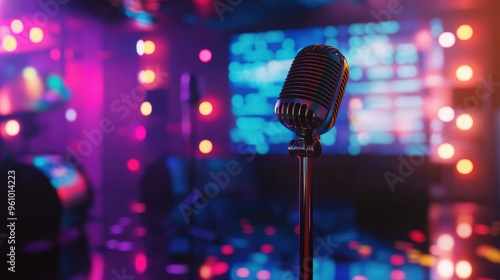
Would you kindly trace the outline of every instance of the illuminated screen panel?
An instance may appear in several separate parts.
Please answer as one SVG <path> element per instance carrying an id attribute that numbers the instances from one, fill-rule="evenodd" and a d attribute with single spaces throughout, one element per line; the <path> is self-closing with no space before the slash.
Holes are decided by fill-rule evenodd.
<path id="1" fill-rule="evenodd" d="M 293 133 L 282 126 L 274 116 L 274 106 L 294 57 L 305 46 L 320 43 L 336 47 L 345 55 L 350 66 L 350 77 L 337 122 L 332 130 L 321 136 L 324 153 L 343 154 L 379 154 L 384 155 L 407 154 L 428 154 L 429 122 L 433 117 L 424 107 L 429 100 L 429 89 L 432 83 L 443 79 L 443 51 L 438 42 L 437 37 L 442 31 L 442 24 L 440 20 L 435 19 L 425 22 L 410 21 L 406 22 L 387 21 L 280 31 L 240 34 L 232 37 L 230 47 L 229 80 L 232 93 L 231 107 L 235 122 L 229 133 L 234 152 L 243 145 L 253 147 L 257 153 L 264 154 L 275 153 L 287 153 L 288 144 L 294 137 Z"/>

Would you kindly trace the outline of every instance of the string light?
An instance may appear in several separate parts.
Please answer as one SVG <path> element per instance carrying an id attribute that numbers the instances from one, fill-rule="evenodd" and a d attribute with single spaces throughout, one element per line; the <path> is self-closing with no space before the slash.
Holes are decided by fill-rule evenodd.
<path id="1" fill-rule="evenodd" d="M 459 67 L 458 67 L 456 71 L 456 76 L 458 80 L 463 81 L 467 81 L 471 79 L 473 75 L 473 71 L 471 67 L 467 65 L 463 65 Z"/>
<path id="2" fill-rule="evenodd" d="M 462 25 L 458 28 L 456 33 L 458 38 L 461 40 L 469 40 L 473 35 L 473 31 L 472 26 L 464 24 L 466 25 Z"/>
<path id="3" fill-rule="evenodd" d="M 38 43 L 42 41 L 44 36 L 42 29 L 41 29 L 38 27 L 34 27 L 30 29 L 29 36 L 30 40 L 34 43 Z"/>
<path id="4" fill-rule="evenodd" d="M 462 159 L 457 162 L 456 167 L 457 171 L 462 174 L 466 175 L 471 173 L 473 169 L 473 163 L 468 159 Z"/>
<path id="5" fill-rule="evenodd" d="M 442 143 L 438 148 L 437 153 L 440 158 L 445 159 L 449 159 L 453 157 L 455 153 L 455 149 L 454 149 L 453 145 L 452 145 L 448 143 Z"/>
<path id="6" fill-rule="evenodd" d="M 17 41 L 14 37 L 10 35 L 6 35 L 3 39 L 2 42 L 2 46 L 4 50 L 8 52 L 12 52 L 16 50 L 17 46 Z"/>
<path id="7" fill-rule="evenodd" d="M 456 125 L 459 129 L 464 130 L 469 130 L 473 125 L 473 118 L 468 114 L 462 114 L 458 116 L 456 120 Z"/>
<path id="8" fill-rule="evenodd" d="M 145 116 L 149 116 L 152 112 L 152 104 L 149 102 L 146 101 L 142 103 L 140 109 L 141 113 Z"/>
<path id="9" fill-rule="evenodd" d="M 213 106 L 210 102 L 206 101 L 202 102 L 201 102 L 199 106 L 199 111 L 202 115 L 206 116 L 210 115 L 213 111 Z"/>
<path id="10" fill-rule="evenodd" d="M 199 149 L 201 153 L 206 154 L 210 153 L 212 151 L 213 147 L 213 145 L 211 141 L 207 140 L 202 140 L 199 144 Z"/>

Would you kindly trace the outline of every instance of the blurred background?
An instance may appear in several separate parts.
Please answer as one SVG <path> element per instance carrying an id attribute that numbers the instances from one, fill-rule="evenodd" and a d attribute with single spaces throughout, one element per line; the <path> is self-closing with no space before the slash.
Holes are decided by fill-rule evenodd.
<path id="1" fill-rule="evenodd" d="M 2 220 L 17 224 L 0 232 L 5 279 L 191 279 L 298 279 L 298 213 L 297 160 L 288 156 L 287 148 L 294 135 L 277 121 L 273 108 L 294 57 L 301 48 L 313 44 L 328 44 L 340 49 L 350 64 L 350 78 L 335 128 L 321 136 L 324 154 L 315 164 L 314 203 L 314 279 L 356 280 L 379 279 L 500 279 L 500 149 L 500 51 L 500 2 L 492 0 L 111 0 L 0 0 L 0 157 L 4 190 Z M 15 257 L 8 256 L 14 231 Z M 15 178 L 8 178 L 8 171 L 15 171 Z M 14 265 L 16 273 L 6 271 Z"/>

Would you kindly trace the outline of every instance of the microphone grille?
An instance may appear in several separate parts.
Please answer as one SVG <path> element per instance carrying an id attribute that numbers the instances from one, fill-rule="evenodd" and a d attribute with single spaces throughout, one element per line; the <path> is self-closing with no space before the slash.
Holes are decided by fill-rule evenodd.
<path id="1" fill-rule="evenodd" d="M 322 45 L 314 45 L 303 48 L 297 55 L 292 65 L 278 99 L 285 98 L 296 98 L 318 103 L 327 110 L 328 110 L 332 101 L 335 102 L 335 113 L 337 113 L 342 99 L 340 95 L 335 101 L 331 100 L 335 97 L 331 94 L 335 91 L 336 84 L 341 68 L 339 54 L 338 50 L 330 46 Z M 340 93 L 343 94 L 347 81 L 347 75 L 343 76 Z"/>

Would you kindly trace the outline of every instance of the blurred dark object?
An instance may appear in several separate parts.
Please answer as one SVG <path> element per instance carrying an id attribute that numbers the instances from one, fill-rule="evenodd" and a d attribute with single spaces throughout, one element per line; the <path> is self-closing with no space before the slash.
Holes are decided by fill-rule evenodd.
<path id="1" fill-rule="evenodd" d="M 16 244 L 16 275 L 20 279 L 72 279 L 78 276 L 86 277 L 90 269 L 90 256 L 85 227 L 91 202 L 91 196 L 89 184 L 83 171 L 66 164 L 60 156 L 53 155 L 23 157 L 17 164 L 13 161 L 2 163 L 2 176 L 7 177 L 7 172 L 11 170 L 15 172 L 15 190 Z"/>

